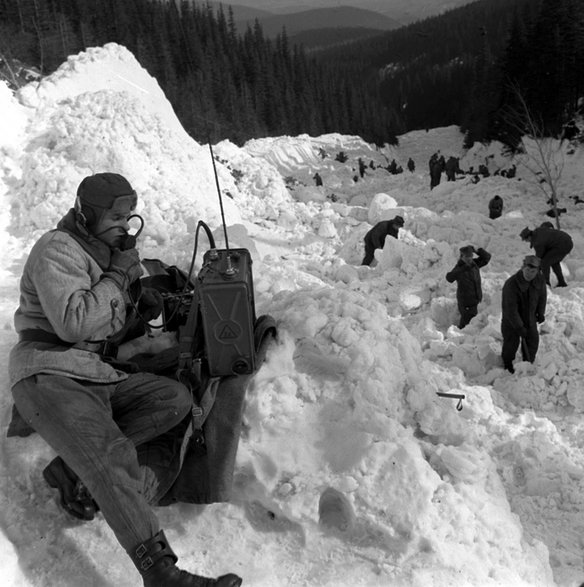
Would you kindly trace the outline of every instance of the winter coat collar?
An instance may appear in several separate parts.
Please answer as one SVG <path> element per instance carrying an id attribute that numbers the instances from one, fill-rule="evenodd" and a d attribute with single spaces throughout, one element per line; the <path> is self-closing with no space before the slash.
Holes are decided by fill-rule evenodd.
<path id="1" fill-rule="evenodd" d="M 107 244 L 90 234 L 86 228 L 77 221 L 75 210 L 72 207 L 63 218 L 57 223 L 57 230 L 65 232 L 69 234 L 83 247 L 86 252 L 92 256 L 104 272 L 110 266 L 111 250 Z"/>

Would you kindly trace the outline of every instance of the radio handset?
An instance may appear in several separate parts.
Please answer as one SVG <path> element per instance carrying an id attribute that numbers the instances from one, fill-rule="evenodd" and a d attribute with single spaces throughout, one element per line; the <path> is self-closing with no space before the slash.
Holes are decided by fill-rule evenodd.
<path id="1" fill-rule="evenodd" d="M 136 235 L 132 235 L 128 234 L 124 237 L 124 239 L 120 246 L 120 250 L 125 251 L 136 248 L 137 240 L 137 239 Z"/>
<path id="2" fill-rule="evenodd" d="M 136 248 L 137 240 L 142 231 L 144 227 L 144 221 L 142 217 L 137 214 L 133 214 L 128 218 L 128 222 L 134 219 L 138 219 L 140 223 L 139 228 L 135 232 L 126 234 L 120 246 L 120 250 L 124 251 Z"/>

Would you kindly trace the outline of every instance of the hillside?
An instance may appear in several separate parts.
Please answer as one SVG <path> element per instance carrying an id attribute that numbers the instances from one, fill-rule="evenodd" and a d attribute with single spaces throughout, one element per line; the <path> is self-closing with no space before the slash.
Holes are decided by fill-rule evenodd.
<path id="1" fill-rule="evenodd" d="M 514 15 L 521 15 L 525 27 L 537 13 L 542 0 L 479 0 L 440 15 L 357 42 L 347 51 L 343 48 L 331 48 L 318 53 L 319 62 L 329 65 L 336 64 L 352 71 L 363 84 L 375 79 L 375 85 L 386 107 L 397 113 L 398 132 L 456 124 L 462 126 L 470 118 L 481 119 L 478 114 L 470 115 L 477 104 L 488 95 L 486 90 L 477 86 L 478 80 L 483 80 L 485 75 L 496 75 L 498 62 L 506 48 Z M 498 80 L 489 78 L 492 84 L 489 90 L 493 95 L 496 91 Z"/>
<path id="2" fill-rule="evenodd" d="M 335 47 L 344 46 L 360 40 L 380 35 L 381 31 L 377 29 L 358 27 L 360 28 L 347 27 L 343 28 L 333 28 L 313 29 L 299 32 L 288 37 L 289 43 L 298 45 L 303 47 L 307 52 L 325 50 Z"/>
<path id="3" fill-rule="evenodd" d="M 257 17 L 265 35 L 269 37 L 277 36 L 285 28 L 288 35 L 292 36 L 298 33 L 314 29 L 347 28 L 358 28 L 384 30 L 391 30 L 402 26 L 397 21 L 372 11 L 346 6 L 309 10 L 291 14 Z M 237 23 L 240 30 L 248 25 L 252 25 L 254 20 L 238 20 Z"/>
<path id="4" fill-rule="evenodd" d="M 275 14 L 289 14 L 319 8 L 336 8 L 341 4 L 345 6 L 352 6 L 379 13 L 399 22 L 403 25 L 419 20 L 424 19 L 467 4 L 476 0 L 344 0 L 302 0 L 283 2 L 279 0 L 233 0 L 225 4 L 229 4 L 236 10 L 243 8 L 247 9 L 251 8 L 263 10 Z M 202 2 L 205 0 L 196 0 Z"/>
<path id="5" fill-rule="evenodd" d="M 275 15 L 272 11 L 245 5 L 233 4 L 229 2 L 224 2 L 213 0 L 193 0 L 193 4 L 203 7 L 207 6 L 211 7 L 214 13 L 222 10 L 227 17 L 231 9 L 235 22 L 248 22 L 252 23 L 256 18 L 259 19 L 265 18 Z"/>

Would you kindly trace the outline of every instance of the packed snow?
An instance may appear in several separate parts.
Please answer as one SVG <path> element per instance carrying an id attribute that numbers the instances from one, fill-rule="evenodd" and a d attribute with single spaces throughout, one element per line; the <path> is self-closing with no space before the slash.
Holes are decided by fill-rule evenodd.
<path id="1" fill-rule="evenodd" d="M 584 535 L 584 358 L 584 206 L 570 196 L 584 196 L 584 149 L 567 142 L 550 144 L 563 166 L 559 187 L 562 228 L 573 236 L 575 247 L 563 263 L 568 288 L 551 287 L 536 363 L 517 362 L 515 375 L 501 369 L 501 291 L 504 280 L 520 269 L 523 257 L 531 252 L 518 233 L 548 220 L 546 198 L 537 179 L 525 167 L 528 154 L 509 159 L 498 144 L 465 150 L 457 127 L 412 132 L 399 138 L 399 145 L 378 149 L 355 136 L 337 134 L 257 139 L 239 147 L 226 140 L 213 146 L 198 144 L 182 129 L 160 87 L 125 48 L 112 43 L 70 57 L 53 75 L 13 93 L 0 82 L 3 121 L 0 136 L 0 321 L 0 353 L 5 365 L 17 338 L 12 321 L 23 264 L 33 243 L 72 207 L 77 186 L 84 176 L 105 170 L 123 174 L 138 191 L 145 227 L 138 246 L 141 254 L 188 268 L 198 220 L 208 223 L 220 248 L 225 240 L 211 157 L 215 153 L 230 246 L 251 250 L 257 312 L 274 316 L 280 333 L 247 391 L 244 431 L 238 452 L 233 502 L 205 506 L 181 504 L 156 510 L 182 568 L 211 576 L 235 571 L 247 586 L 571 586 L 584 582 L 583 557 Z M 40 473 L 54 455 L 40 437 L 5 438 L 1 442 L 0 508 L 2 585 L 23 587 L 140 586 L 141 579 L 100 514 L 93 522 L 80 523 L 64 513 Z M 457 261 L 459 247 L 469 244 L 487 249 L 493 260 L 481 270 L 484 295 L 478 314 L 464 330 L 457 329 L 456 286 L 444 279 Z M 435 151 L 459 157 L 462 170 L 485 163 L 492 174 L 475 183 L 468 174 L 430 190 L 428 159 Z M 374 267 L 361 266 L 363 237 L 375 222 L 398 214 L 406 220 L 397 240 L 389 238 Z M 2 370 L 0 412 L 5 433 L 12 404 L 6 369 Z M 486 204 L 497 193 L 504 199 L 503 217 L 490 221 Z M 384 167 L 393 159 L 404 167 L 411 156 L 417 170 L 392 176 Z M 517 177 L 510 179 L 494 172 L 517 165 Z M 368 164 L 363 178 L 359 177 L 358 158 Z M 317 187 L 313 178 L 318 170 L 324 185 Z"/>

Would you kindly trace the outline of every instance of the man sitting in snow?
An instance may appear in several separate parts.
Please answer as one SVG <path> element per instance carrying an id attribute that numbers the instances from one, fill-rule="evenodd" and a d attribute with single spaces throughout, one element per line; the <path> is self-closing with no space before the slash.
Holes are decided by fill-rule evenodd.
<path id="1" fill-rule="evenodd" d="M 541 272 L 541 261 L 537 256 L 529 255 L 524 258 L 522 269 L 507 279 L 503 286 L 502 297 L 502 317 L 501 330 L 503 338 L 502 357 L 505 369 L 514 374 L 513 361 L 521 341 L 522 356 L 524 361 L 534 362 L 539 344 L 539 334 L 537 324 L 544 323 L 547 297 L 547 288 Z"/>
<path id="2" fill-rule="evenodd" d="M 391 220 L 378 222 L 374 227 L 367 232 L 364 238 L 365 250 L 365 255 L 362 261 L 362 265 L 370 265 L 374 259 L 374 251 L 377 249 L 383 249 L 386 237 L 389 235 L 396 239 L 398 239 L 399 229 L 404 226 L 404 218 L 398 215 Z"/>
<path id="3" fill-rule="evenodd" d="M 530 247 L 534 249 L 535 253 L 541 260 L 541 269 L 547 285 L 550 285 L 550 267 L 556 276 L 558 287 L 566 287 L 567 284 L 564 278 L 560 263 L 571 251 L 573 247 L 573 241 L 569 234 L 561 230 L 545 226 L 541 226 L 533 230 L 531 230 L 527 227 L 522 230 L 520 234 L 521 239 L 530 243 Z"/>
<path id="4" fill-rule="evenodd" d="M 13 398 L 19 415 L 59 454 L 42 473 L 49 484 L 59 490 L 61 505 L 76 518 L 88 520 L 99 510 L 142 576 L 145 586 L 234 587 L 242 583 L 234 573 L 210 580 L 181 570 L 151 507 L 168 487 L 163 468 L 153 468 L 138 459 L 137 447 L 163 435 L 185 420 L 193 405 L 189 389 L 176 380 L 146 372 L 124 373 L 121 364 L 106 360 L 105 341 L 110 347 L 120 342 L 137 321 L 136 309 L 147 320 L 154 319 L 162 311 L 162 298 L 153 290 L 144 289 L 140 296 L 140 278 L 143 271 L 137 250 L 133 247 L 126 250 L 130 218 L 137 205 L 137 195 L 125 178 L 115 173 L 101 173 L 85 178 L 79 185 L 75 205 L 59 223 L 57 229 L 44 234 L 31 250 L 22 275 L 20 303 L 15 315 L 15 328 L 20 338 L 10 355 L 9 367 Z"/>
<path id="5" fill-rule="evenodd" d="M 482 248 L 475 249 L 471 244 L 460 248 L 460 257 L 456 265 L 451 271 L 446 274 L 446 278 L 449 283 L 457 282 L 457 302 L 460 315 L 459 328 L 464 328 L 478 312 L 478 305 L 482 299 L 482 293 L 480 269 L 489 263 L 492 255 Z M 476 253 L 477 257 L 473 257 Z"/>

